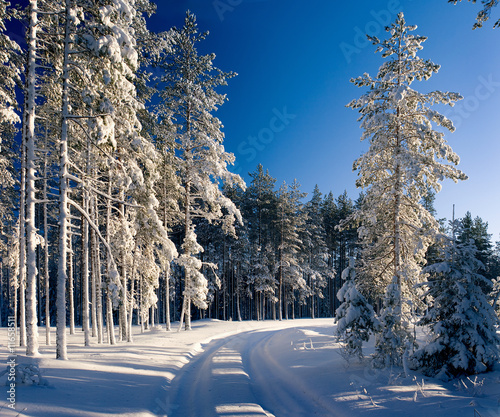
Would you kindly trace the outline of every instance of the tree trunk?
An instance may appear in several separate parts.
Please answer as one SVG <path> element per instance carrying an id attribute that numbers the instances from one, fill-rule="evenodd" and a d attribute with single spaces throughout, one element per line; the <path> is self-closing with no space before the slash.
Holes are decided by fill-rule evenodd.
<path id="1" fill-rule="evenodd" d="M 179 331 L 182 327 L 182 323 L 185 318 L 185 330 L 191 330 L 191 307 L 190 309 L 191 302 L 190 298 L 187 292 L 190 286 L 190 274 L 188 269 L 184 267 L 185 274 L 184 297 L 179 327 Z M 184 216 L 185 236 L 185 240 L 188 235 L 190 230 L 191 223 L 190 214 L 190 183 L 188 182 L 185 187 L 185 211 Z M 191 255 L 188 251 L 184 254 L 189 256 Z"/>
<path id="2" fill-rule="evenodd" d="M 96 271 L 97 265 L 95 243 L 96 245 L 95 237 L 95 233 L 91 228 L 90 232 L 89 241 L 90 251 L 89 249 L 90 262 L 91 296 L 91 315 L 92 333 L 92 337 L 97 337 L 99 332 L 98 325 L 99 327 L 97 316 L 97 287 L 98 271 Z M 93 222 L 97 225 L 96 214 L 94 209 L 95 205 L 94 203 L 95 197 L 90 199 L 88 208 Z"/>
<path id="3" fill-rule="evenodd" d="M 144 298 L 143 294 L 144 288 L 143 277 L 141 273 L 140 278 L 140 287 L 139 308 L 139 317 L 140 321 L 141 333 L 144 333 L 145 329 L 144 324 L 144 315 L 143 308 Z"/>
<path id="4" fill-rule="evenodd" d="M 17 287 L 16 290 L 16 302 L 18 299 L 18 310 L 16 304 L 15 315 L 19 314 L 19 344 L 22 348 L 26 346 L 26 318 L 25 314 L 26 310 L 25 306 L 26 288 L 26 214 L 25 210 L 26 202 L 26 136 L 25 132 L 26 128 L 26 116 L 24 120 L 22 140 L 22 150 L 20 196 L 19 221 L 19 275 L 18 286 L 19 290 L 17 296 Z M 17 316 L 16 318 L 16 327 L 17 325 Z"/>
<path id="5" fill-rule="evenodd" d="M 47 203 L 43 203 L 43 207 L 44 241 L 44 272 L 45 294 L 45 315 L 46 337 L 46 345 L 51 345 L 51 334 L 50 336 L 51 328 L 50 305 L 50 294 L 49 259 L 49 245 L 48 222 L 48 217 L 47 213 L 48 207 Z M 48 173 L 47 160 L 47 156 L 45 152 L 44 157 L 44 165 L 43 200 L 47 201 L 48 197 L 47 182 Z M 48 146 L 47 139 L 47 132 L 46 130 L 45 143 L 45 149 L 47 150 Z"/>
<path id="6" fill-rule="evenodd" d="M 134 297 L 135 275 L 135 266 L 133 266 L 132 271 L 131 281 L 130 296 L 130 303 L 128 311 L 129 311 L 128 320 L 127 342 L 133 342 L 132 323 L 133 315 Z"/>
<path id="7" fill-rule="evenodd" d="M 165 304 L 165 317 L 166 331 L 170 331 L 171 329 L 170 307 L 170 268 L 168 265 L 165 271 Z"/>
<path id="8" fill-rule="evenodd" d="M 35 184 L 35 162 L 36 158 L 35 151 L 35 104 L 36 62 L 37 10 L 37 0 L 30 0 L 30 19 L 28 39 L 28 64 L 26 80 L 26 128 L 25 132 L 26 136 L 26 221 L 27 279 L 26 295 L 27 301 L 26 311 L 27 355 L 38 355 L 38 330 L 37 323 L 36 298 L 37 276 L 38 276 L 36 251 L 37 243 L 35 216 L 36 193 Z"/>
<path id="9" fill-rule="evenodd" d="M 122 274 L 122 290 L 120 295 L 119 314 L 119 318 L 120 340 L 124 341 L 128 340 L 127 332 L 128 328 L 127 311 L 128 304 L 127 285 L 127 260 L 125 251 L 122 251 L 121 255 L 122 263 L 121 276 Z M 126 222 L 125 213 L 125 206 L 121 203 L 119 209 L 121 218 L 124 223 Z M 125 198 L 123 188 L 120 192 L 120 199 L 122 202 Z"/>
<path id="10" fill-rule="evenodd" d="M 70 0 L 66 0 L 65 5 L 66 20 L 65 24 L 64 43 L 63 78 L 62 105 L 62 123 L 60 143 L 60 155 L 59 178 L 60 186 L 59 209 L 59 254 L 57 288 L 57 337 L 56 358 L 66 360 L 67 356 L 66 327 L 66 293 L 67 271 L 68 235 L 68 185 L 67 181 L 68 173 L 68 151 L 69 81 L 70 30 L 71 18 L 71 4 Z"/>
<path id="11" fill-rule="evenodd" d="M 73 266 L 74 266 L 73 262 L 74 260 L 73 256 L 72 237 L 72 232 L 70 232 L 69 237 L 68 263 L 69 286 L 68 293 L 69 299 L 68 297 L 69 307 L 69 315 L 70 335 L 75 334 L 75 321 L 74 296 L 75 292 L 74 285 L 74 271 Z"/>
<path id="12" fill-rule="evenodd" d="M 116 344 L 114 329 L 113 316 L 113 308 L 110 291 L 111 277 L 111 264 L 112 260 L 111 258 L 111 254 L 108 249 L 107 256 L 107 262 L 106 266 L 107 272 L 106 304 L 106 322 L 108 334 L 108 343 L 112 345 Z M 111 223 L 111 202 L 108 198 L 106 208 L 107 208 L 106 219 L 107 228 L 108 226 L 106 237 L 108 246 L 110 243 L 110 232 L 109 228 Z M 111 188 L 112 174 L 110 169 L 109 175 L 108 190 L 108 195 L 111 196 Z"/>
<path id="13" fill-rule="evenodd" d="M 83 306 L 82 319 L 82 324 L 84 335 L 84 346 L 90 346 L 89 314 L 89 233 L 88 224 L 83 215 L 82 217 L 82 285 L 83 289 L 82 294 L 83 298 L 82 302 Z M 88 192 L 84 189 L 84 210 L 88 210 Z"/>
<path id="14" fill-rule="evenodd" d="M 96 304 L 95 308 L 96 312 L 97 334 L 98 344 L 103 344 L 104 328 L 103 317 L 102 282 L 101 270 L 100 249 L 99 243 L 96 231 L 92 227 L 91 232 L 91 237 L 93 257 L 93 262 L 92 273 L 95 278 L 95 300 L 92 302 Z M 93 208 L 94 224 L 99 228 L 98 207 L 98 202 L 95 196 L 92 202 Z"/>

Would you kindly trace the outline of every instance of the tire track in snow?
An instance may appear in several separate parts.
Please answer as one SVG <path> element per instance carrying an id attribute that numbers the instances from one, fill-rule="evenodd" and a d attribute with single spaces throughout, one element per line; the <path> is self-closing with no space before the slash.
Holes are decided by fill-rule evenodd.
<path id="1" fill-rule="evenodd" d="M 323 400 L 296 375 L 291 370 L 288 363 L 280 363 L 284 351 L 292 349 L 291 344 L 300 332 L 295 328 L 271 330 L 260 330 L 240 333 L 220 340 L 214 340 L 207 345 L 206 350 L 194 358 L 180 370 L 179 374 L 172 382 L 167 401 L 170 405 L 169 417 L 212 417 L 216 416 L 231 417 L 256 417 L 335 416 L 336 412 L 329 403 Z"/>
<path id="2" fill-rule="evenodd" d="M 281 365 L 279 359 L 284 357 L 285 349 L 290 349 L 298 330 L 293 328 L 267 333 L 258 344 L 248 346 L 245 353 L 248 362 L 250 374 L 253 382 L 256 395 L 260 397 L 260 402 L 266 406 L 269 410 L 277 416 L 302 416 L 306 417 L 313 416 L 336 416 L 338 411 L 325 401 L 295 374 L 290 370 L 289 364 Z"/>
<path id="3" fill-rule="evenodd" d="M 272 417 L 272 414 L 266 412 L 259 404 L 255 402 L 250 383 L 249 375 L 245 372 L 241 355 L 239 351 L 243 343 L 247 343 L 248 334 L 244 333 L 221 340 L 210 342 L 207 349 L 182 368 L 180 373 L 172 382 L 169 394 L 169 402 L 170 408 L 169 417 L 195 417 L 232 416 Z"/>

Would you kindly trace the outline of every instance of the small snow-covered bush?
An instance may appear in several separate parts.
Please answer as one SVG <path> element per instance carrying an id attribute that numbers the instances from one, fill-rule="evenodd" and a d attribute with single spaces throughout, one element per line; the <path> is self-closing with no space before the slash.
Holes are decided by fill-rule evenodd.
<path id="1" fill-rule="evenodd" d="M 16 384 L 25 384 L 40 385 L 44 386 L 47 385 L 47 381 L 43 378 L 40 370 L 38 364 L 25 364 L 21 363 L 15 365 L 15 378 Z M 6 370 L 0 373 L 0 376 L 6 375 L 10 375 L 11 369 L 11 365 L 8 365 Z M 7 380 L 7 384 L 12 381 Z"/>
<path id="2" fill-rule="evenodd" d="M 378 327 L 378 321 L 375 316 L 373 308 L 362 294 L 357 290 L 355 280 L 354 258 L 349 258 L 349 265 L 342 273 L 342 278 L 346 281 L 336 296 L 342 303 L 336 311 L 336 317 L 338 321 L 336 334 L 343 345 L 343 353 L 346 357 L 355 356 L 363 358 L 362 343 L 368 341 L 370 336 Z"/>

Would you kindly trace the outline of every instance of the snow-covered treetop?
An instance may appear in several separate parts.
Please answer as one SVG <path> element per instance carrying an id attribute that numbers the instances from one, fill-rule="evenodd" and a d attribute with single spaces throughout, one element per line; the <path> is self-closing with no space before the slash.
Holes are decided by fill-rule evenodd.
<path id="1" fill-rule="evenodd" d="M 448 177 L 456 181 L 468 178 L 464 174 L 453 166 L 459 164 L 459 158 L 447 143 L 443 132 L 434 130 L 433 123 L 453 132 L 454 128 L 452 121 L 429 107 L 440 102 L 451 106 L 463 97 L 456 93 L 436 91 L 424 94 L 410 88 L 414 80 L 426 80 L 439 70 L 439 66 L 429 60 L 425 60 L 417 56 L 426 37 L 411 34 L 417 27 L 407 25 L 401 12 L 395 22 L 386 28 L 390 36 L 385 40 L 381 40 L 376 37 L 367 36 L 387 60 L 380 66 L 376 78 L 366 74 L 350 81 L 360 87 L 368 87 L 369 91 L 356 100 L 351 101 L 348 106 L 359 111 L 361 115 L 359 120 L 364 131 L 361 140 L 370 139 L 370 150 L 355 162 L 353 168 L 359 170 L 358 186 L 363 188 L 376 183 L 380 183 L 380 179 L 392 176 L 397 167 L 405 166 L 408 174 L 404 181 L 408 181 L 411 192 L 418 196 L 425 195 L 429 189 L 440 190 L 439 182 Z M 380 169 L 372 169 L 378 165 Z M 449 165 L 440 161 L 450 162 Z"/>

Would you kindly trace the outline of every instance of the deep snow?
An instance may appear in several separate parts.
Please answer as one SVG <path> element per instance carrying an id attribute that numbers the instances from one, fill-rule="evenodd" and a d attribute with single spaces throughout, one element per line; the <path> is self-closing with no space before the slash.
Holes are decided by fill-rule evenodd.
<path id="1" fill-rule="evenodd" d="M 16 410 L 7 408 L 7 375 L 0 376 L 0 385 L 4 386 L 0 412 L 2 416 L 93 417 L 116 416 L 239 416 L 379 416 L 500 417 L 500 370 L 474 378 L 444 383 L 413 373 L 406 378 L 399 370 L 373 370 L 367 363 L 346 363 L 333 336 L 335 327 L 332 319 L 301 319 L 286 321 L 223 322 L 214 320 L 193 321 L 193 331 L 167 332 L 159 327 L 140 335 L 140 328 L 134 328 L 134 344 L 121 342 L 114 346 L 94 344 L 90 347 L 84 348 L 81 329 L 74 335 L 68 336 L 68 361 L 55 360 L 55 346 L 43 346 L 44 329 L 40 329 L 41 343 L 39 357 L 25 357 L 22 348 L 16 348 L 18 364 L 37 363 L 46 385 L 16 384 Z M 0 329 L 0 372 L 6 369 L 9 354 L 7 348 L 7 329 Z M 365 353 L 371 353 L 370 346 Z"/>

